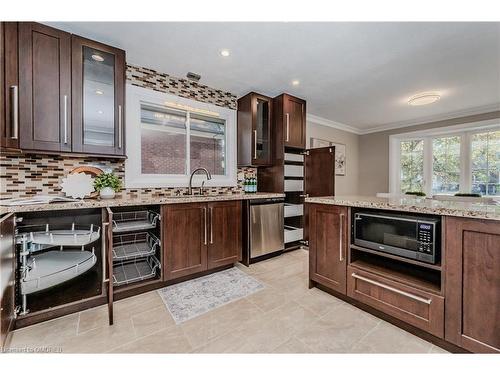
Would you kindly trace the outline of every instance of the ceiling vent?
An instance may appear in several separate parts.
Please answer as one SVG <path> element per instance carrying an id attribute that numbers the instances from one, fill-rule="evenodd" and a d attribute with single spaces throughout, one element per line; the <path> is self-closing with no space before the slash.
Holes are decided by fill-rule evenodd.
<path id="1" fill-rule="evenodd" d="M 193 81 L 197 82 L 201 79 L 201 75 L 200 75 L 192 72 L 188 72 L 186 76 L 187 76 L 188 79 Z"/>

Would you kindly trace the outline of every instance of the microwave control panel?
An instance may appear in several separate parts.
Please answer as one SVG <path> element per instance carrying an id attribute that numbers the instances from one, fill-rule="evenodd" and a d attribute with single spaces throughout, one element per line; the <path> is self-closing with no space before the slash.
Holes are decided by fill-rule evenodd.
<path id="1" fill-rule="evenodd" d="M 431 254 L 433 251 L 433 244 L 434 240 L 433 235 L 433 230 L 434 226 L 432 224 L 422 223 L 418 223 L 418 251 L 424 253 Z"/>

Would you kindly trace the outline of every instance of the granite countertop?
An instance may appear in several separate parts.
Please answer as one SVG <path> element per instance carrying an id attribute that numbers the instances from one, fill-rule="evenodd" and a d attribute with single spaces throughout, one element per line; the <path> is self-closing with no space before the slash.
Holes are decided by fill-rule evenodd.
<path id="1" fill-rule="evenodd" d="M 134 197 L 120 197 L 113 199 L 106 200 L 96 199 L 86 199 L 75 202 L 54 203 L 27 205 L 5 206 L 0 206 L 0 215 L 15 212 L 23 212 L 46 211 L 57 210 L 80 209 L 91 208 L 114 207 L 124 206 L 147 205 L 169 204 L 182 203 L 210 202 L 215 201 L 244 200 L 272 198 L 278 198 L 286 196 L 280 193 L 273 193 L 257 192 L 259 193 L 239 194 L 209 195 L 203 196 L 180 196 L 158 197 L 146 197 L 142 196 Z"/>
<path id="2" fill-rule="evenodd" d="M 316 197 L 306 198 L 306 203 L 316 203 L 356 207 L 391 210 L 417 213 L 474 218 L 483 219 L 500 220 L 500 203 L 477 203 L 453 201 L 445 201 L 422 198 L 406 197 L 397 196 L 388 198 L 384 198 L 369 196 L 329 196 L 325 197 Z"/>

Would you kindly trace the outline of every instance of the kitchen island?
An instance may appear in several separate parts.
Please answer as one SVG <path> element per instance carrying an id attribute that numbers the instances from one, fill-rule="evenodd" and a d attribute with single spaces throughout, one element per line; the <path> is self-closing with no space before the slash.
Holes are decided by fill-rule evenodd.
<path id="1" fill-rule="evenodd" d="M 423 198 L 404 197 L 390 198 L 348 196 L 305 198 L 309 215 L 309 244 L 310 256 L 309 271 L 310 287 L 317 286 L 349 302 L 451 351 L 500 352 L 500 326 L 497 321 L 500 311 L 500 206 L 493 204 L 437 201 Z M 414 232 L 404 238 L 393 221 L 414 221 Z M 420 238 L 419 223 L 433 223 L 436 238 L 424 234 Z M 363 240 L 361 230 L 377 240 L 379 247 Z M 371 224 L 359 227 L 356 222 L 366 218 L 376 218 Z M 434 258 L 422 256 L 426 254 L 430 242 L 435 248 Z M 414 249 L 415 257 L 407 256 L 412 253 L 398 248 Z M 385 220 L 381 225 L 375 220 Z"/>

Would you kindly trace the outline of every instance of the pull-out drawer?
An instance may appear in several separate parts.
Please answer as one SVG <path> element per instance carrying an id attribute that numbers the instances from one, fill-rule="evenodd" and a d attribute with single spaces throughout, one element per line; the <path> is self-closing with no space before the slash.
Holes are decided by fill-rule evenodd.
<path id="1" fill-rule="evenodd" d="M 348 266 L 347 285 L 347 292 L 348 296 L 412 325 L 428 332 L 440 338 L 444 338 L 444 298 L 440 296 L 415 288 L 394 281 L 373 273 L 353 267 Z"/>
<path id="2" fill-rule="evenodd" d="M 300 165 L 289 165 L 285 164 L 284 169 L 284 176 L 287 177 L 304 177 L 304 167 Z"/>
<path id="3" fill-rule="evenodd" d="M 303 205 L 301 204 L 289 204 L 285 203 L 284 208 L 284 217 L 289 217 L 302 216 L 303 214 Z"/>

